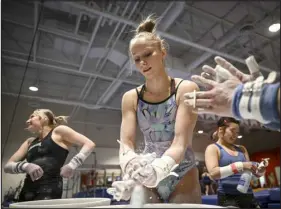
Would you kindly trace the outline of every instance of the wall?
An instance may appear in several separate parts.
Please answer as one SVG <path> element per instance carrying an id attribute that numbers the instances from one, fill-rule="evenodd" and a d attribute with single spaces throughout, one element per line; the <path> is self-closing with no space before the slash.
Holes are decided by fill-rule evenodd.
<path id="1" fill-rule="evenodd" d="M 259 162 L 263 159 L 261 158 L 270 158 L 268 167 L 267 167 L 265 176 L 266 176 L 267 187 L 268 185 L 269 187 L 268 181 L 269 183 L 268 175 L 272 173 L 273 172 L 276 184 L 271 186 L 279 186 L 277 182 L 278 182 L 275 172 L 275 167 L 280 167 L 280 147 L 277 147 L 277 148 L 260 152 L 256 152 L 251 155 L 250 154 L 250 159 L 253 161 Z"/>
<path id="2" fill-rule="evenodd" d="M 244 134 L 242 139 L 238 139 L 237 142 L 237 144 L 241 144 L 245 146 L 250 154 L 258 152 L 261 152 L 265 150 L 269 150 L 274 149 L 278 147 L 280 147 L 280 132 L 275 131 L 261 130 L 252 130 L 250 133 Z"/>

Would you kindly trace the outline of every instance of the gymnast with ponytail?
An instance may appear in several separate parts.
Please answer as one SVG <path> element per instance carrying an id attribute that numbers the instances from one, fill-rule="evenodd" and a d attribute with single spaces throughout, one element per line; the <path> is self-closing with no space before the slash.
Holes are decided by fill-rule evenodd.
<path id="1" fill-rule="evenodd" d="M 119 144 L 120 143 L 119 161 L 123 176 L 122 181 L 117 181 L 113 182 L 112 187 L 108 189 L 108 193 L 112 194 L 114 199 L 119 200 L 129 200 L 135 184 L 141 184 L 146 192 L 145 202 L 150 203 L 201 203 L 201 193 L 200 186 L 194 153 L 192 147 L 192 142 L 193 132 L 197 119 L 197 115 L 191 112 L 191 108 L 187 107 L 183 102 L 183 93 L 200 90 L 194 82 L 169 76 L 166 70 L 167 48 L 167 42 L 156 33 L 156 19 L 149 15 L 138 27 L 134 36 L 131 40 L 129 46 L 129 55 L 138 70 L 143 76 L 145 80 L 144 84 L 125 92 L 122 98 L 122 119 Z M 138 148 L 136 145 L 136 131 L 139 127 L 143 135 L 143 141 L 145 145 L 142 153 L 137 152 Z"/>
<path id="2" fill-rule="evenodd" d="M 47 109 L 39 109 L 34 111 L 26 122 L 27 126 L 27 130 L 36 136 L 28 138 L 12 156 L 8 161 L 4 167 L 4 172 L 12 174 L 26 173 L 24 184 L 19 196 L 19 202 L 26 201 L 53 199 L 60 199 L 62 195 L 62 177 L 67 178 L 71 178 L 78 167 L 81 166 L 86 159 L 92 152 L 95 146 L 94 142 L 88 138 L 67 126 L 67 116 L 55 116 L 51 110 Z M 82 147 L 79 153 L 72 158 L 68 163 L 64 165 L 70 149 L 73 144 L 75 144 Z"/>

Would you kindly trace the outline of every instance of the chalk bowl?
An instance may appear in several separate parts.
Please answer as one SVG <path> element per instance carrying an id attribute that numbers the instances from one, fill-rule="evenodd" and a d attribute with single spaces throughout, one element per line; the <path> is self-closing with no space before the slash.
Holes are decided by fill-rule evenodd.
<path id="1" fill-rule="evenodd" d="M 223 207 L 215 205 L 197 204 L 176 204 L 164 203 L 160 203 L 158 204 L 145 204 L 144 203 L 143 208 L 226 208 L 224 207 Z M 131 208 L 132 208 L 130 204 L 126 205 L 119 205 L 101 206 L 97 208 Z M 97 207 L 87 207 L 90 208 L 95 208 Z"/>
<path id="2" fill-rule="evenodd" d="M 108 198 L 69 198 L 65 199 L 57 199 L 47 200 L 29 201 L 17 203 L 10 204 L 9 207 L 12 208 L 77 208 L 96 207 L 100 207 L 109 206 L 111 202 L 112 201 Z"/>

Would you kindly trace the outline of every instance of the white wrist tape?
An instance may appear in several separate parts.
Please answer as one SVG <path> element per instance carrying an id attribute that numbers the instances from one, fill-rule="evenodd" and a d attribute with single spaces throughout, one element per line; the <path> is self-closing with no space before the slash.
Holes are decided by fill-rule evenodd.
<path id="1" fill-rule="evenodd" d="M 228 80 L 232 75 L 229 71 L 219 65 L 216 65 L 215 69 L 216 71 L 216 81 L 218 82 L 222 82 Z"/>
<path id="2" fill-rule="evenodd" d="M 11 162 L 7 163 L 4 167 L 4 172 L 14 174 L 21 173 L 25 173 L 25 169 L 28 164 L 28 163 L 24 161 L 19 161 L 21 162 Z"/>
<path id="3" fill-rule="evenodd" d="M 119 162 L 121 169 L 123 173 L 126 173 L 126 168 L 129 162 L 134 159 L 138 156 L 133 150 L 123 143 L 121 141 L 117 140 L 120 145 L 119 156 Z"/>
<path id="4" fill-rule="evenodd" d="M 91 154 L 92 150 L 88 149 L 90 148 L 84 147 L 83 147 L 78 154 L 74 156 L 70 162 L 68 164 L 71 168 L 75 170 L 77 168 L 82 165 L 89 155 Z"/>
<path id="5" fill-rule="evenodd" d="M 239 173 L 243 171 L 243 163 L 241 162 L 237 162 L 233 163 L 227 166 L 221 167 L 220 168 L 220 179 L 222 179 L 237 173 Z"/>
<path id="6" fill-rule="evenodd" d="M 250 72 L 250 74 L 254 75 L 255 74 L 260 74 L 260 70 L 259 66 L 254 57 L 255 56 L 249 56 L 245 61 L 246 64 Z"/>
<path id="7" fill-rule="evenodd" d="M 255 81 L 248 82 L 244 84 L 244 87 L 242 93 L 241 99 L 239 105 L 239 111 L 241 115 L 244 119 L 254 119 L 264 124 L 267 124 L 271 122 L 269 121 L 265 121 L 262 116 L 261 113 L 260 104 L 262 91 L 262 87 L 266 84 L 273 83 L 275 80 L 277 76 L 276 72 L 271 72 L 266 81 L 262 76 L 258 77 Z"/>
<path id="8" fill-rule="evenodd" d="M 154 185 L 143 185 L 149 188 L 153 188 L 157 186 L 159 183 L 161 181 L 167 177 L 167 176 L 172 175 L 178 176 L 176 173 L 172 172 L 178 165 L 174 159 L 172 157 L 165 155 L 160 158 L 156 158 L 151 164 L 154 169 L 156 173 L 156 181 Z"/>

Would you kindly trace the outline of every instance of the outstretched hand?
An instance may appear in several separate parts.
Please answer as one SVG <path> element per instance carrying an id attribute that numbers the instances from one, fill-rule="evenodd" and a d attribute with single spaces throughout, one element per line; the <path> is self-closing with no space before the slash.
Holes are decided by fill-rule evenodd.
<path id="1" fill-rule="evenodd" d="M 245 60 L 247 66 L 250 74 L 246 74 L 237 69 L 236 67 L 229 62 L 223 58 L 217 55 L 214 59 L 216 63 L 217 64 L 215 68 L 212 67 L 208 65 L 204 65 L 202 68 L 203 72 L 202 71 L 201 76 L 207 79 L 210 79 L 218 82 L 222 82 L 228 79 L 228 76 L 226 76 L 220 72 L 219 72 L 218 68 L 220 67 L 225 69 L 226 70 L 228 75 L 236 77 L 239 80 L 243 83 L 247 83 L 246 82 L 255 80 L 257 77 L 262 76 L 258 65 L 253 56 L 251 56 Z"/>
<path id="2" fill-rule="evenodd" d="M 184 94 L 185 98 L 184 103 L 189 106 L 192 107 L 194 112 L 201 114 L 215 114 L 221 116 L 227 116 L 232 117 L 232 111 L 231 106 L 235 88 L 242 82 L 232 75 L 229 79 L 221 83 L 199 76 L 195 75 L 191 79 L 199 85 L 203 85 L 208 86 L 209 90 L 205 91 L 191 92 Z"/>
<path id="3" fill-rule="evenodd" d="M 233 65 L 222 57 L 216 56 L 215 61 L 217 64 L 215 68 L 204 64 L 203 68 L 202 68 L 204 72 L 200 76 L 196 75 L 192 76 L 191 79 L 200 86 L 206 87 L 207 91 L 202 91 L 187 93 L 185 95 L 185 104 L 193 108 L 193 112 L 200 114 L 214 114 L 220 116 L 224 116 L 233 117 L 232 110 L 232 103 L 236 87 L 239 85 L 256 79 L 257 77 L 262 76 L 258 65 L 253 56 L 251 56 L 245 60 L 247 66 L 249 70 L 250 74 L 243 73 L 239 70 Z"/>

